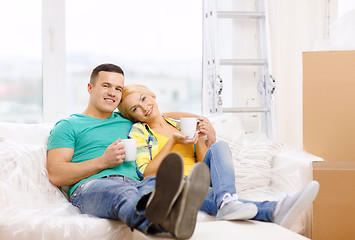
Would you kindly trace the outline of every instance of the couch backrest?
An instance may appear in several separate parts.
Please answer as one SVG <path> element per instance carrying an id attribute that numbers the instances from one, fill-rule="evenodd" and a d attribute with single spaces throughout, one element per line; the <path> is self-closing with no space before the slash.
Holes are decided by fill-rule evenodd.
<path id="1" fill-rule="evenodd" d="M 21 144 L 41 144 L 46 145 L 50 131 L 54 125 L 53 123 L 34 124 L 16 123 L 10 123 L 0 122 L 0 138 L 6 139 L 12 141 L 17 142 Z"/>

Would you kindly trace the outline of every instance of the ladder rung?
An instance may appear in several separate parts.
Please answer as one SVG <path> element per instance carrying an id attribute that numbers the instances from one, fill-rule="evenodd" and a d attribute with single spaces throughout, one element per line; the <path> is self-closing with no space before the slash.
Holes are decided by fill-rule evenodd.
<path id="1" fill-rule="evenodd" d="M 251 12 L 233 11 L 217 11 L 217 17 L 220 18 L 260 18 L 265 17 L 265 13 L 263 12 Z"/>
<path id="2" fill-rule="evenodd" d="M 223 112 L 228 113 L 234 113 L 251 112 L 268 112 L 268 109 L 265 107 L 232 107 L 230 108 L 223 108 Z"/>
<path id="3" fill-rule="evenodd" d="M 262 65 L 267 64 L 267 60 L 265 59 L 220 59 L 220 64 L 223 65 Z"/>

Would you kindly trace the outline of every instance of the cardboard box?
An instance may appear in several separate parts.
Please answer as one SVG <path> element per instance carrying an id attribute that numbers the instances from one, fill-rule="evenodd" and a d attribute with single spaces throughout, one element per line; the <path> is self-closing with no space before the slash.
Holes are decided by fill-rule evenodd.
<path id="1" fill-rule="evenodd" d="M 331 240 L 338 239 L 340 240 L 355 239 L 355 229 L 354 225 L 355 207 L 355 189 L 354 185 L 355 179 L 355 162 L 348 162 L 325 161 L 323 162 L 313 162 L 313 169 L 314 179 L 320 183 L 320 189 L 317 197 L 314 202 L 313 209 L 312 238 L 314 240 Z"/>
<path id="2" fill-rule="evenodd" d="M 322 51 L 320 52 L 303 52 L 303 148 L 308 152 L 325 159 L 325 162 L 313 162 L 313 176 L 320 184 L 320 190 L 313 207 L 312 240 L 355 239 L 354 217 L 355 213 L 355 140 L 355 51 Z"/>
<path id="3" fill-rule="evenodd" d="M 329 161 L 355 161 L 355 51 L 321 51 L 317 52 L 303 52 L 303 147 L 306 151 Z"/>

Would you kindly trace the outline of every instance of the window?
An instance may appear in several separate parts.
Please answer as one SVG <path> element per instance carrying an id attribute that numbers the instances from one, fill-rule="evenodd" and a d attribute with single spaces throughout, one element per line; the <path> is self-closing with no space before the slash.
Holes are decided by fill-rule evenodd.
<path id="1" fill-rule="evenodd" d="M 2 32 L 2 38 L 0 48 L 0 121 L 35 123 L 44 121 L 54 122 L 72 113 L 82 112 L 87 105 L 88 95 L 86 88 L 92 68 L 102 63 L 109 62 L 119 65 L 124 69 L 127 83 L 140 83 L 146 85 L 157 94 L 157 98 L 161 111 L 187 111 L 199 114 L 201 110 L 202 48 L 202 1 L 174 1 L 154 0 L 150 1 L 138 0 L 133 1 L 117 0 L 73 0 L 69 1 L 55 0 L 50 1 L 40 0 L 14 0 L 0 2 L 0 25 Z"/>
<path id="2" fill-rule="evenodd" d="M 68 90 L 70 101 L 70 113 L 82 112 L 87 105 L 88 95 L 86 88 L 92 69 L 102 63 L 113 63 L 122 67 L 125 72 L 125 83 L 138 83 L 146 85 L 156 94 L 159 107 L 161 112 L 170 111 L 186 111 L 201 114 L 202 47 L 202 1 L 194 1 L 186 0 L 174 1 L 154 0 L 150 1 L 140 0 L 131 1 L 121 0 L 71 0 L 66 2 L 66 47 L 67 53 L 66 62 Z"/>
<path id="3" fill-rule="evenodd" d="M 42 37 L 41 0 L 34 0 L 30 1 L 24 0 L 13 0 L 9 1 L 0 1 L 0 25 L 1 33 L 0 56 L 0 121 L 11 122 L 37 123 L 42 121 Z"/>

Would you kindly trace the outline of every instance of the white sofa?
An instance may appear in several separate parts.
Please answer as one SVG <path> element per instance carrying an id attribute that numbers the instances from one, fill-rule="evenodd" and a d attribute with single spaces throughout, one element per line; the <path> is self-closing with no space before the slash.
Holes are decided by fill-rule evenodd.
<path id="1" fill-rule="evenodd" d="M 0 239 L 52 239 L 133 239 L 133 235 L 130 229 L 122 222 L 104 219 L 81 214 L 75 207 L 71 205 L 61 191 L 49 182 L 46 169 L 46 147 L 48 135 L 53 124 L 36 124 L 0 123 Z M 260 134 L 246 136 L 238 118 L 224 115 L 210 118 L 216 129 L 218 140 L 225 140 L 230 144 L 234 158 L 236 174 L 236 187 L 241 198 L 253 200 L 274 200 L 283 192 L 291 193 L 296 191 L 311 179 L 311 162 L 320 159 L 309 154 L 269 140 Z M 301 216 L 295 223 L 291 230 L 300 233 L 309 234 L 310 215 L 309 211 Z M 199 212 L 198 222 L 207 222 L 214 221 L 214 217 Z"/>

